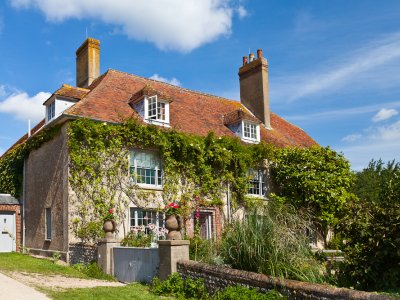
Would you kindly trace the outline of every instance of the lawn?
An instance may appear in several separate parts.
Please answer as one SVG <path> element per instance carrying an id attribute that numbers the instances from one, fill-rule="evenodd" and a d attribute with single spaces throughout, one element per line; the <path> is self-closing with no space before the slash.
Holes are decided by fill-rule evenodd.
<path id="1" fill-rule="evenodd" d="M 147 286 L 138 283 L 134 283 L 123 287 L 102 287 L 79 289 L 69 289 L 65 291 L 50 291 L 46 290 L 45 293 L 50 297 L 55 300 L 92 300 L 96 299 L 103 300 L 114 300 L 137 299 L 149 300 L 158 299 L 166 299 L 166 297 L 162 297 L 151 294 L 150 293 Z"/>
<path id="2" fill-rule="evenodd" d="M 110 300 L 123 299 L 142 299 L 146 300 L 159 299 L 164 299 L 166 298 L 150 294 L 148 286 L 137 283 L 120 287 L 103 287 L 72 289 L 58 290 L 54 290 L 47 288 L 39 288 L 40 291 L 46 294 L 53 299 L 60 300 L 72 299 L 83 300 L 105 299 Z M 0 253 L 0 271 L 11 272 L 18 272 L 37 273 L 47 275 L 60 275 L 68 277 L 90 279 L 90 277 L 76 269 L 70 266 L 65 266 L 59 265 L 48 259 L 41 259 L 18 253 Z"/>
<path id="3" fill-rule="evenodd" d="M 69 266 L 64 266 L 54 263 L 50 260 L 46 259 L 41 259 L 18 253 L 0 253 L 0 270 L 5 271 L 12 271 L 34 273 L 38 273 L 48 275 L 55 275 L 53 274 L 62 275 L 68 277 L 85 278 L 89 278 L 88 276 L 81 272 Z"/>

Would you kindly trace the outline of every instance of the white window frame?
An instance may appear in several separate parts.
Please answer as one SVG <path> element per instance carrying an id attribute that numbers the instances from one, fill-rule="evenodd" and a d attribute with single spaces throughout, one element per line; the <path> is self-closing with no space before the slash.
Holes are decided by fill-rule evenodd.
<path id="1" fill-rule="evenodd" d="M 242 121 L 242 129 L 241 127 L 242 135 L 242 140 L 247 142 L 256 143 L 260 142 L 260 128 L 259 124 L 252 122 L 246 121 Z M 249 126 L 254 128 L 255 132 L 254 131 L 254 136 L 246 136 L 245 133 L 245 127 L 248 126 Z"/>
<path id="2" fill-rule="evenodd" d="M 129 168 L 130 176 L 134 183 L 139 185 L 137 186 L 141 187 L 148 188 L 153 188 L 162 189 L 163 185 L 164 178 L 162 163 L 161 158 L 159 157 L 157 152 L 149 150 L 138 149 L 134 149 L 130 151 L 130 158 L 129 160 L 130 164 Z M 138 182 L 137 178 L 138 176 L 138 163 L 136 158 L 133 158 L 133 166 L 132 163 L 132 156 L 135 156 L 135 153 L 143 153 L 153 155 L 159 160 L 159 167 L 156 166 L 153 170 L 148 168 L 147 169 L 154 172 L 154 184 L 142 182 Z M 143 168 L 145 170 L 146 172 L 146 168 Z"/>
<path id="3" fill-rule="evenodd" d="M 47 207 L 46 209 L 45 207 L 45 240 L 47 241 L 51 241 L 52 239 L 52 212 L 51 207 Z M 48 211 L 49 213 L 50 224 L 49 225 L 48 218 Z"/>
<path id="4" fill-rule="evenodd" d="M 55 118 L 55 106 L 56 102 L 55 100 L 53 101 L 46 106 L 46 118 L 47 122 L 51 121 L 52 120 Z"/>
<path id="5" fill-rule="evenodd" d="M 143 221 L 144 217 L 140 218 L 139 217 L 139 211 L 141 211 L 143 216 L 145 214 L 144 213 L 152 215 L 151 218 L 152 219 L 154 213 L 155 218 L 155 222 L 147 222 L 146 226 L 151 223 L 155 225 L 159 228 L 165 228 L 165 223 L 164 218 L 165 220 L 165 216 L 164 214 L 153 209 L 144 209 L 136 207 L 130 207 L 130 211 L 129 226 L 132 230 L 133 227 L 139 227 L 139 221 L 141 218 L 142 222 L 142 226 L 144 222 Z M 161 224 L 160 222 L 160 218 L 162 219 Z M 132 219 L 134 222 L 134 224 L 132 224 Z"/>
<path id="6" fill-rule="evenodd" d="M 268 193 L 268 189 L 266 171 L 265 169 L 252 169 L 248 170 L 249 177 L 249 181 L 248 182 L 249 186 L 247 195 L 266 198 Z M 252 192 L 253 189 L 257 189 L 259 193 L 256 193 Z M 254 173 L 257 173 L 257 178 L 255 177 L 256 176 L 252 177 Z M 256 188 L 252 188 L 255 183 L 257 186 Z"/>
<path id="7" fill-rule="evenodd" d="M 145 121 L 152 124 L 159 125 L 167 126 L 169 127 L 170 120 L 169 113 L 169 102 L 159 99 L 157 95 L 153 95 L 155 96 L 151 96 L 145 97 L 144 102 L 144 111 Z M 159 111 L 162 108 L 158 106 L 164 106 L 164 119 L 160 118 Z M 155 114 L 151 114 L 153 109 L 150 109 L 150 105 L 153 100 L 155 104 Z"/>

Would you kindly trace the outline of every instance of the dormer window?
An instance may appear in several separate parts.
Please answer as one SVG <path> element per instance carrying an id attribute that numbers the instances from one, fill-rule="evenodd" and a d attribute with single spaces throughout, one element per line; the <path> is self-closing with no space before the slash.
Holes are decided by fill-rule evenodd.
<path id="1" fill-rule="evenodd" d="M 47 113 L 46 115 L 47 117 L 46 121 L 48 122 L 52 120 L 55 116 L 55 101 L 52 102 L 46 106 L 46 109 Z"/>
<path id="2" fill-rule="evenodd" d="M 246 139 L 254 141 L 259 141 L 259 128 L 258 130 L 259 125 L 245 121 L 242 122 L 243 130 L 243 139 Z"/>
<path id="3" fill-rule="evenodd" d="M 167 111 L 168 103 L 158 100 L 158 99 L 157 95 L 153 95 L 155 96 L 147 97 L 147 117 L 146 119 L 150 120 L 154 120 L 160 122 L 166 123 L 167 117 Z M 169 119 L 168 122 L 169 124 Z"/>

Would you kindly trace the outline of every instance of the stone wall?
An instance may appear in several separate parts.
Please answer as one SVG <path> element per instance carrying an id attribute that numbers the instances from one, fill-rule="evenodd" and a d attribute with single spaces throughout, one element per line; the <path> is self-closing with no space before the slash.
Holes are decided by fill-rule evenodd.
<path id="1" fill-rule="evenodd" d="M 228 286 L 240 285 L 248 287 L 255 288 L 260 291 L 265 292 L 276 289 L 282 294 L 286 296 L 290 299 L 365 299 L 378 300 L 395 299 L 395 298 L 384 295 L 359 291 L 343 288 L 336 288 L 328 285 L 316 284 L 291 280 L 279 279 L 269 276 L 261 274 L 201 263 L 190 261 L 181 261 L 177 262 L 177 270 L 184 278 L 203 279 L 207 288 L 210 293 L 214 293 L 219 290 L 223 289 Z"/>
<path id="2" fill-rule="evenodd" d="M 21 225 L 22 224 L 21 219 L 21 207 L 20 205 L 0 204 L 0 212 L 10 212 L 15 213 L 16 229 L 15 227 L 16 234 L 15 238 L 16 246 L 16 250 L 18 253 L 21 249 L 22 238 L 21 237 L 22 230 Z"/>
<path id="3" fill-rule="evenodd" d="M 96 260 L 97 263 L 97 245 L 90 245 L 82 243 L 78 243 L 74 244 L 70 244 L 69 247 L 69 255 L 68 262 L 71 264 L 75 264 L 79 263 L 86 264 Z"/>

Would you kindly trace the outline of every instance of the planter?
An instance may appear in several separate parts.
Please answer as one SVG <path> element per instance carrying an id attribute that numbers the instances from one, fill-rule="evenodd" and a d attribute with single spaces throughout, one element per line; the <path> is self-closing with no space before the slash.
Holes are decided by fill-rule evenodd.
<path id="1" fill-rule="evenodd" d="M 166 229 L 168 229 L 167 240 L 181 240 L 182 238 L 182 236 L 180 232 L 181 228 L 181 224 L 180 217 L 176 215 L 171 215 L 167 216 L 165 224 Z"/>
<path id="2" fill-rule="evenodd" d="M 103 228 L 104 233 L 105 231 L 105 237 L 106 239 L 110 239 L 114 238 L 115 226 L 115 221 L 113 220 L 106 220 L 108 221 L 104 221 Z"/>

